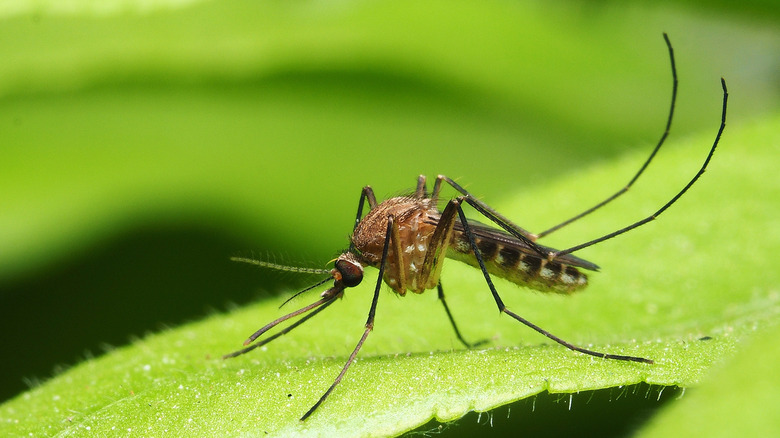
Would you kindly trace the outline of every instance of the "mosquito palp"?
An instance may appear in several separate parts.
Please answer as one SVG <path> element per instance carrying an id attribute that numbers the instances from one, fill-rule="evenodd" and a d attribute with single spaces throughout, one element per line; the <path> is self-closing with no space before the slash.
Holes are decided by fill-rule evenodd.
<path id="1" fill-rule="evenodd" d="M 492 280 L 493 275 L 542 292 L 570 294 L 586 287 L 588 283 L 587 271 L 597 271 L 598 265 L 571 254 L 577 251 L 627 232 L 654 220 L 682 197 L 705 171 L 715 151 L 725 127 L 728 96 L 725 80 L 721 79 L 723 94 L 721 119 L 717 134 L 700 169 L 674 197 L 652 214 L 618 230 L 563 250 L 558 250 L 538 244 L 538 240 L 606 205 L 629 190 L 655 157 L 668 136 L 675 108 L 678 82 L 673 50 L 668 35 L 664 35 L 671 63 L 673 83 L 671 103 L 664 132 L 652 152 L 626 186 L 592 207 L 538 234 L 525 230 L 470 193 L 450 178 L 440 174 L 435 180 L 432 191 L 428 193 L 425 176 L 419 176 L 414 193 L 410 196 L 396 197 L 378 203 L 371 187 L 366 185 L 362 190 L 348 250 L 339 255 L 332 270 L 299 268 L 242 258 L 236 260 L 278 270 L 329 275 L 325 279 L 295 295 L 313 289 L 332 279 L 334 285 L 322 293 L 319 300 L 274 320 L 251 335 L 244 344 L 245 348 L 223 356 L 227 358 L 244 354 L 289 332 L 322 311 L 344 295 L 344 291 L 362 283 L 364 266 L 376 267 L 379 272 L 363 334 L 331 386 L 300 419 L 305 420 L 323 403 L 343 378 L 373 328 L 379 293 L 383 282 L 402 297 L 409 291 L 418 294 L 435 287 L 457 338 L 467 348 L 480 344 L 467 342 L 462 335 L 446 302 L 440 279 L 444 258 L 450 258 L 464 262 L 479 269 L 482 274 L 499 311 L 570 350 L 600 358 L 652 364 L 653 360 L 641 357 L 598 352 L 574 345 L 552 334 L 507 308 Z M 441 210 L 436 206 L 445 183 L 459 193 Z M 463 209 L 465 203 L 498 227 L 493 227 L 468 219 Z M 257 341 L 263 335 L 280 324 L 300 316 L 298 320 L 274 334 Z M 366 202 L 370 210 L 363 215 Z"/>
<path id="2" fill-rule="evenodd" d="M 264 345 L 279 337 L 284 335 L 313 317 L 332 304 L 338 296 L 335 296 L 328 299 L 324 299 L 317 302 L 315 306 L 310 305 L 284 316 L 276 320 L 264 328 L 266 329 L 257 336 L 259 336 L 266 331 L 280 323 L 286 320 L 310 310 L 312 311 L 299 320 L 282 330 L 272 335 L 235 352 L 223 355 L 223 359 L 239 356 Z M 253 341 L 245 341 L 245 346 Z"/>

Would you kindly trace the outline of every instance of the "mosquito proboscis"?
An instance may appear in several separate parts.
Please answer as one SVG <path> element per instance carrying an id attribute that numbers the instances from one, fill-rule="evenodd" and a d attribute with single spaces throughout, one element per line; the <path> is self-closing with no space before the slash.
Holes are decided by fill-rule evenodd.
<path id="1" fill-rule="evenodd" d="M 379 273 L 363 334 L 338 375 L 321 397 L 300 419 L 305 420 L 322 404 L 342 379 L 372 330 L 382 281 L 401 297 L 409 291 L 419 293 L 435 288 L 457 338 L 467 348 L 474 346 L 464 339 L 446 302 L 440 278 L 444 257 L 456 259 L 478 268 L 482 273 L 499 311 L 571 350 L 601 358 L 651 364 L 653 360 L 641 357 L 598 352 L 574 345 L 541 328 L 507 308 L 493 283 L 491 276 L 497 276 L 538 291 L 568 294 L 581 290 L 587 285 L 587 276 L 582 270 L 597 271 L 598 265 L 571 254 L 577 251 L 620 235 L 654 220 L 678 200 L 703 174 L 712 158 L 725 126 L 728 95 L 725 80 L 721 78 L 723 94 L 720 127 L 700 169 L 674 197 L 651 215 L 608 234 L 562 250 L 558 250 L 538 244 L 537 240 L 554 232 L 604 206 L 628 191 L 649 165 L 667 138 L 673 118 L 677 94 L 678 82 L 673 49 L 668 36 L 664 35 L 671 63 L 673 84 L 670 108 L 664 132 L 650 155 L 626 185 L 603 201 L 565 221 L 538 234 L 523 229 L 474 196 L 449 177 L 438 175 L 429 194 L 425 176 L 419 176 L 413 195 L 389 198 L 379 204 L 370 185 L 362 188 L 349 248 L 336 258 L 332 270 L 300 268 L 241 258 L 233 259 L 273 269 L 328 275 L 324 279 L 295 295 L 313 289 L 333 279 L 333 286 L 322 292 L 319 300 L 295 311 L 282 316 L 259 329 L 244 342 L 245 348 L 223 356 L 229 358 L 244 354 L 289 332 L 327 308 L 343 295 L 345 290 L 361 284 L 365 265 L 379 268 Z M 436 206 L 444 183 L 459 193 L 441 212 Z M 466 218 L 463 208 L 465 203 L 495 224 L 497 229 Z M 258 338 L 277 325 L 302 315 L 300 319 L 274 334 L 255 342 Z M 364 217 L 363 212 L 366 202 L 370 208 Z"/>

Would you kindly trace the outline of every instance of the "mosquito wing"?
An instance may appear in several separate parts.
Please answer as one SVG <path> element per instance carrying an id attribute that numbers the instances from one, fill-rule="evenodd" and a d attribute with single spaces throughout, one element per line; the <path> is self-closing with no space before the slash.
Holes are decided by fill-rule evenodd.
<path id="1" fill-rule="evenodd" d="M 513 249 L 522 253 L 538 257 L 539 253 L 519 239 L 503 230 L 498 229 L 470 219 L 468 222 L 470 229 L 478 241 L 491 241 L 504 248 Z M 567 254 L 556 258 L 557 261 L 572 266 L 594 271 L 598 271 L 600 266 L 571 254 Z M 463 226 L 458 220 L 455 225 L 455 230 L 465 238 Z M 539 245 L 545 251 L 550 251 L 554 252 L 557 250 L 545 246 Z"/>

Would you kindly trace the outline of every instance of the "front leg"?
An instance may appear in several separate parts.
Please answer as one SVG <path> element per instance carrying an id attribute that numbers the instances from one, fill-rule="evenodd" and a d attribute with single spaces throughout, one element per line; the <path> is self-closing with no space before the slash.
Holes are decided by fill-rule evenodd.
<path id="1" fill-rule="evenodd" d="M 369 208 L 370 210 L 376 207 L 378 203 L 372 188 L 367 185 L 362 189 L 358 208 L 355 222 L 353 230 L 357 227 L 362 217 L 363 208 L 366 201 L 369 203 Z"/>
<path id="2" fill-rule="evenodd" d="M 379 294 L 381 288 L 382 278 L 387 264 L 389 249 L 389 245 L 392 233 L 392 230 L 395 225 L 393 216 L 390 216 L 385 234 L 385 241 L 379 266 L 379 273 L 367 319 L 364 328 L 363 334 L 344 365 L 341 371 L 332 384 L 319 399 L 300 419 L 302 421 L 306 420 L 328 397 L 336 387 L 340 383 L 350 366 L 354 361 L 359 351 L 370 333 L 373 329 Z"/>

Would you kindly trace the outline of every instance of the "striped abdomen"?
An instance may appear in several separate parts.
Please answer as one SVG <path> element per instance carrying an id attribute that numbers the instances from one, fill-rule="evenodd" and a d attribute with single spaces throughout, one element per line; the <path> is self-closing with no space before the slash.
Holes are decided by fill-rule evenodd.
<path id="1" fill-rule="evenodd" d="M 551 261 L 541 257 L 535 252 L 529 248 L 524 248 L 520 245 L 475 235 L 476 242 L 489 273 L 513 282 L 519 285 L 526 286 L 539 291 L 569 294 L 587 286 L 587 275 L 581 272 L 575 267 L 557 260 Z M 479 266 L 471 248 L 468 238 L 462 232 L 458 232 L 454 237 L 447 253 L 447 257 L 461 261 L 478 268 Z"/>

